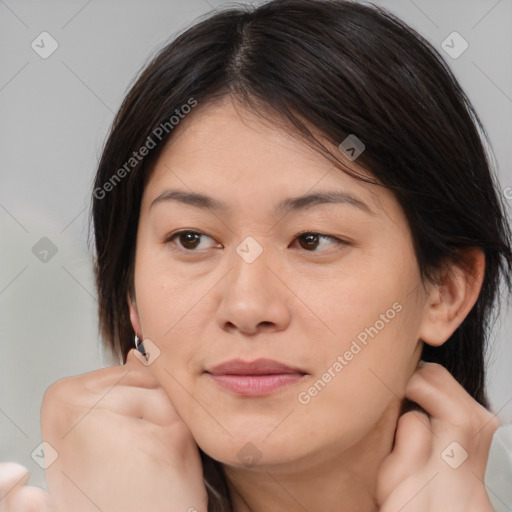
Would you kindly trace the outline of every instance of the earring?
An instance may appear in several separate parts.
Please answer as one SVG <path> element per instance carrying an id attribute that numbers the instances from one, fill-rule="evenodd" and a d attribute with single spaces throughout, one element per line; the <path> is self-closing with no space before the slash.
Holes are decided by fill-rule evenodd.
<path id="1" fill-rule="evenodd" d="M 135 338 L 134 340 L 135 344 L 135 348 L 141 353 L 145 356 L 146 354 L 144 349 L 143 344 L 137 334 L 135 334 Z"/>

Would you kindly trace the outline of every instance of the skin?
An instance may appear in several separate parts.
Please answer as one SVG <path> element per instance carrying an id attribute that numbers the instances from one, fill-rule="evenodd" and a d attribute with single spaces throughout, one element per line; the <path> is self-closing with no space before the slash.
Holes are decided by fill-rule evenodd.
<path id="1" fill-rule="evenodd" d="M 236 512 L 275 510 L 376 510 L 417 494 L 414 484 L 406 485 L 398 498 L 392 493 L 411 473 L 381 479 L 380 465 L 387 460 L 389 475 L 396 466 L 396 457 L 389 462 L 400 405 L 412 380 L 412 395 L 433 414 L 450 411 L 424 398 L 433 375 L 413 380 L 424 342 L 438 346 L 448 339 L 475 303 L 481 286 L 485 261 L 481 250 L 467 251 L 467 267 L 443 273 L 437 287 L 422 284 L 406 218 L 394 196 L 386 189 L 352 179 L 290 133 L 258 117 L 229 97 L 198 109 L 182 122 L 159 158 L 143 193 L 137 237 L 135 272 L 135 297 L 128 297 L 133 329 L 161 351 L 150 367 L 200 448 L 224 465 Z M 253 360 L 264 356 L 302 369 L 308 375 L 268 397 L 239 397 L 219 387 L 204 370 L 229 359 Z M 371 326 L 397 302 L 402 308 L 354 358 L 306 405 L 296 397 L 316 383 L 365 328 Z M 346 204 L 324 204 L 282 215 L 272 209 L 282 199 L 322 190 L 347 191 L 368 205 L 372 214 Z M 203 193 L 227 204 L 225 212 L 170 201 L 152 202 L 169 188 Z M 492 416 L 466 394 L 467 412 L 479 411 L 479 424 L 470 426 L 476 431 L 484 422 L 490 425 L 476 468 L 481 477 L 491 436 L 497 425 Z M 247 263 L 235 250 L 250 235 L 263 248 L 255 262 Z M 412 428 L 412 412 L 403 423 L 409 438 L 419 437 L 418 428 L 432 441 L 431 418 Z M 321 238 L 310 245 L 295 237 L 303 230 L 339 237 L 349 244 Z M 443 388 L 451 400 L 466 392 L 447 374 Z M 247 465 L 237 454 L 249 442 L 258 461 Z M 425 448 L 414 460 L 398 468 L 420 467 L 432 453 Z M 180 229 L 203 233 L 200 238 L 168 237 Z M 488 503 L 484 492 L 479 497 L 480 511 Z M 442 431 L 446 417 L 434 423 Z M 346 163 L 359 171 L 356 161 Z"/>
<path id="2" fill-rule="evenodd" d="M 479 249 L 466 250 L 465 266 L 441 268 L 437 285 L 422 284 L 407 222 L 398 203 L 388 190 L 352 179 L 278 125 L 268 123 L 226 97 L 219 103 L 200 106 L 179 125 L 159 159 L 143 194 L 137 236 L 134 297 L 127 297 L 132 324 L 150 354 L 149 365 L 132 349 L 125 364 L 58 381 L 47 390 L 42 409 L 43 436 L 60 454 L 46 473 L 53 504 L 44 493 L 25 486 L 20 468 L 0 468 L 0 483 L 6 512 L 37 510 L 54 505 L 57 510 L 150 510 L 169 509 L 206 512 L 205 492 L 196 446 L 224 465 L 235 512 L 301 511 L 420 512 L 492 512 L 483 482 L 491 439 L 500 422 L 491 413 L 476 403 L 442 366 L 431 363 L 418 366 L 423 342 L 438 346 L 448 339 L 475 304 L 482 282 L 486 258 Z M 236 357 L 250 361 L 264 356 L 306 371 L 307 375 L 267 397 L 239 397 L 219 387 L 204 370 Z M 346 204 L 325 204 L 283 215 L 271 210 L 282 199 L 327 189 L 347 192 L 369 205 L 372 215 Z M 151 208 L 154 199 L 170 188 L 207 194 L 229 205 L 224 213 L 163 200 Z M 235 251 L 247 236 L 253 237 L 264 251 L 250 264 Z M 382 320 L 377 334 L 350 358 L 345 355 L 359 335 Z M 348 245 L 329 239 L 297 239 L 297 233 L 308 230 L 348 240 Z M 399 417 L 404 396 L 419 404 L 427 413 L 409 412 Z M 166 240 L 179 229 L 204 233 L 203 238 Z M 341 372 L 330 375 L 340 354 L 345 362 Z M 469 455 L 456 469 L 448 464 L 461 461 L 461 452 Z M 239 456 L 240 449 L 253 456 L 252 461 Z M 398 303 L 395 316 L 382 319 Z M 315 393 L 315 382 L 327 383 Z M 356 161 L 346 164 L 359 170 Z"/>
<path id="3" fill-rule="evenodd" d="M 126 364 L 109 367 L 58 381 L 47 389 L 42 405 L 41 420 L 43 438 L 59 455 L 44 473 L 52 500 L 50 504 L 58 512 L 95 512 L 99 510 L 111 512 L 168 511 L 171 502 L 177 511 L 186 511 L 192 507 L 198 512 L 206 512 L 207 499 L 202 476 L 202 468 L 198 450 L 189 430 L 177 414 L 168 397 L 153 375 L 132 350 L 128 355 Z M 12 509 L 19 512 L 20 507 Z"/>

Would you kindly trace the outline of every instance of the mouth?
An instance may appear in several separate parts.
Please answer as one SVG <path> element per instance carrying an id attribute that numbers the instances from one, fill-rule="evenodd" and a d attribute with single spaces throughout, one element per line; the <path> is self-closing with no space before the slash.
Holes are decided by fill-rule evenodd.
<path id="1" fill-rule="evenodd" d="M 285 387 L 298 382 L 308 375 L 305 371 L 270 359 L 260 359 L 250 362 L 246 362 L 239 359 L 235 359 L 220 364 L 205 372 L 222 388 L 239 396 L 265 396 L 275 393 Z"/>

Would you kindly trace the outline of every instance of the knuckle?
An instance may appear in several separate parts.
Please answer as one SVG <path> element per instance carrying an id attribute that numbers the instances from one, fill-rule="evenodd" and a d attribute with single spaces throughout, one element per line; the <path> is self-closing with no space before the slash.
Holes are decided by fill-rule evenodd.
<path id="1" fill-rule="evenodd" d="M 499 418 L 495 415 L 486 410 L 487 414 L 483 415 L 480 422 L 475 425 L 479 428 L 479 434 L 484 435 L 482 436 L 492 437 L 497 429 L 501 426 L 501 422 Z"/>
<path id="2" fill-rule="evenodd" d="M 43 396 L 42 405 L 42 412 L 47 411 L 54 408 L 57 404 L 60 405 L 67 402 L 69 395 L 69 390 L 72 378 L 63 378 L 51 384 L 46 390 Z"/>
<path id="3" fill-rule="evenodd" d="M 21 510 L 24 512 L 42 512 L 42 510 L 49 510 L 49 497 L 42 489 L 32 486 L 26 486 L 19 490 L 13 499 L 11 505 L 13 510 Z"/>
<path id="4" fill-rule="evenodd" d="M 451 375 L 446 368 L 442 365 L 438 363 L 434 362 L 429 362 L 422 365 L 419 370 L 419 375 L 426 379 L 430 380 L 434 380 L 442 378 L 446 378 L 446 377 Z"/>
<path id="5" fill-rule="evenodd" d="M 490 427 L 494 430 L 498 429 L 501 425 L 501 422 L 498 416 L 493 414 L 489 422 Z"/>
<path id="6" fill-rule="evenodd" d="M 80 393 L 80 385 L 78 377 L 67 377 L 57 381 L 49 386 L 44 394 L 41 407 L 41 425 L 43 433 L 43 437 L 56 439 L 57 435 L 63 432 L 73 420 L 78 402 L 83 393 Z"/>

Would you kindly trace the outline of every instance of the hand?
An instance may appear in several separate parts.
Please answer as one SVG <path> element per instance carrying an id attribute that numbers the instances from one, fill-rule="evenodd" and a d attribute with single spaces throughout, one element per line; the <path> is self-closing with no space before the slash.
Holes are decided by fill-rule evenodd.
<path id="1" fill-rule="evenodd" d="M 422 363 L 408 382 L 405 392 L 406 397 L 420 405 L 429 415 L 414 410 L 401 416 L 398 422 L 394 447 L 391 453 L 383 462 L 379 471 L 377 489 L 377 499 L 380 505 L 379 512 L 440 512 L 493 512 L 483 482 L 492 437 L 499 426 L 499 419 L 475 401 L 442 365 L 431 363 Z"/>
<path id="2" fill-rule="evenodd" d="M 0 463 L 0 512 L 50 512 L 54 510 L 51 505 L 49 495 L 42 489 L 32 486 L 26 486 L 29 477 L 29 473 L 27 469 L 21 465 L 16 463 Z"/>
<path id="3" fill-rule="evenodd" d="M 189 430 L 175 410 L 169 398 L 148 367 L 139 360 L 133 348 L 129 353 L 125 365 L 115 366 L 60 380 L 47 389 L 43 402 L 41 416 L 43 437 L 58 453 L 58 458 L 46 470 L 48 489 L 58 511 L 95 512 L 99 509 L 110 512 L 149 511 L 188 511 L 207 512 L 207 498 L 198 448 Z"/>

